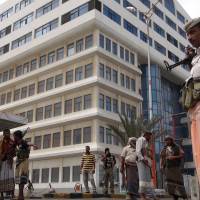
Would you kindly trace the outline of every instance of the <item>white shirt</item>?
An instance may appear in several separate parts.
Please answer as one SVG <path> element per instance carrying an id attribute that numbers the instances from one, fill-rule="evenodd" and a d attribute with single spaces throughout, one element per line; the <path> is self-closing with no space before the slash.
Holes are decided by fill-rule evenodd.
<path id="1" fill-rule="evenodd" d="M 146 148 L 147 146 L 147 142 L 145 137 L 141 136 L 140 139 L 139 137 L 136 143 L 136 151 L 138 159 L 138 161 L 144 160 L 144 156 L 142 154 L 142 149 Z"/>
<path id="2" fill-rule="evenodd" d="M 194 78 L 200 78 L 200 46 L 197 50 L 197 55 L 193 58 L 192 62 L 192 66 L 193 66 L 190 73 L 192 74 L 190 75 Z"/>

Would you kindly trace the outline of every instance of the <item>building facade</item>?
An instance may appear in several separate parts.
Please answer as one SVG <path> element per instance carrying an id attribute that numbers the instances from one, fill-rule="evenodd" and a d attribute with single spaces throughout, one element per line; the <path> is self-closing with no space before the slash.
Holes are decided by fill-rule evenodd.
<path id="1" fill-rule="evenodd" d="M 117 157 L 117 164 L 115 170 L 115 179 L 116 187 L 120 187 L 119 167 L 121 148 L 119 138 L 109 128 L 110 124 L 119 124 L 118 112 L 125 113 L 130 117 L 134 115 L 139 116 L 149 110 L 145 106 L 147 99 L 147 88 L 145 88 L 145 69 L 147 61 L 147 41 L 146 26 L 143 12 L 147 11 L 152 5 L 153 1 L 145 0 L 82 0 L 78 1 L 68 0 L 45 0 L 41 1 L 33 0 L 9 0 L 0 6 L 0 111 L 12 113 L 27 117 L 31 131 L 26 135 L 26 139 L 38 146 L 38 150 L 31 151 L 29 170 L 30 178 L 36 188 L 45 189 L 50 181 L 54 188 L 73 188 L 75 183 L 81 181 L 80 170 L 80 159 L 86 145 L 90 145 L 92 151 L 95 155 L 97 160 L 95 177 L 97 186 L 101 186 L 103 169 L 100 157 L 105 147 L 109 146 L 111 150 Z M 183 27 L 185 22 L 189 17 L 177 1 L 163 0 L 153 10 L 154 14 L 151 21 L 150 36 L 152 75 L 155 79 L 155 86 L 153 81 L 153 108 L 154 114 L 160 114 L 164 97 L 159 97 L 164 87 L 163 82 L 179 85 L 188 75 L 188 71 L 180 66 L 169 75 L 164 69 L 163 60 L 173 63 L 184 57 L 184 47 L 188 45 Z M 170 106 L 166 107 L 166 115 L 173 113 Z M 128 6 L 134 7 L 133 12 L 127 11 Z"/>

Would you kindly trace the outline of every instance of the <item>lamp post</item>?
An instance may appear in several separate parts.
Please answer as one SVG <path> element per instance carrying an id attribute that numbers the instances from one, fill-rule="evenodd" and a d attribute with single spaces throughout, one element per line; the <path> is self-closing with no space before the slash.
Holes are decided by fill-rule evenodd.
<path id="1" fill-rule="evenodd" d="M 152 14 L 153 16 L 153 10 L 155 7 L 161 0 L 157 0 L 146 12 L 143 12 L 145 21 L 146 22 L 147 40 L 147 51 L 148 69 L 148 114 L 149 120 L 151 120 L 153 116 L 152 103 L 152 89 L 151 72 L 151 66 L 150 49 L 150 37 L 149 30 Z M 155 138 L 153 138 L 152 148 L 153 160 L 152 165 L 152 169 L 153 181 L 155 187 L 157 185 L 156 176 L 156 169 L 155 152 Z M 135 12 L 136 10 L 136 8 L 131 6 L 129 6 L 125 8 L 131 12 Z"/>
<path id="2" fill-rule="evenodd" d="M 155 7 L 161 0 L 157 0 L 146 12 L 143 12 L 145 21 L 146 23 L 147 39 L 147 52 L 148 68 L 148 113 L 149 111 L 148 116 L 150 121 L 151 120 L 153 116 L 152 105 L 152 85 L 151 76 L 151 72 L 150 49 L 150 43 L 149 30 L 152 14 L 153 16 L 153 12 L 152 12 Z M 135 12 L 136 10 L 136 8 L 131 6 L 129 6 L 125 8 L 131 12 Z"/>

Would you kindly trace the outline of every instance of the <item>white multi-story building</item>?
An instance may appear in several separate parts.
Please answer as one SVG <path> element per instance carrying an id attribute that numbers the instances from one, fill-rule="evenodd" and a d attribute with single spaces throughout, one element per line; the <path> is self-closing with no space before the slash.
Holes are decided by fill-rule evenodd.
<path id="1" fill-rule="evenodd" d="M 80 159 L 86 145 L 90 146 L 97 159 L 95 176 L 98 187 L 102 179 L 102 168 L 100 157 L 105 147 L 110 147 L 112 153 L 119 155 L 121 151 L 121 146 L 118 137 L 109 128 L 110 124 L 119 124 L 118 112 L 125 113 L 129 116 L 134 115 L 139 116 L 142 112 L 142 89 L 141 80 L 142 72 L 139 66 L 147 63 L 147 43 L 146 26 L 142 12 L 147 11 L 154 1 L 143 0 L 41 0 L 7 0 L 0 8 L 0 112 L 9 112 L 27 117 L 31 131 L 27 135 L 27 140 L 37 145 L 38 149 L 31 152 L 30 161 L 30 177 L 36 188 L 47 188 L 50 181 L 55 188 L 73 188 L 75 183 L 80 181 Z M 151 63 L 159 67 L 161 76 L 173 83 L 178 84 L 188 76 L 188 71 L 180 67 L 174 70 L 170 75 L 165 72 L 163 64 L 163 59 L 172 62 L 184 57 L 184 48 L 188 43 L 183 29 L 185 21 L 190 18 L 177 1 L 163 0 L 154 9 L 154 14 L 151 21 L 150 36 Z M 119 160 L 117 155 L 117 164 L 115 170 L 115 182 L 119 183 Z M 132 12 L 126 10 L 127 6 L 136 7 Z"/>

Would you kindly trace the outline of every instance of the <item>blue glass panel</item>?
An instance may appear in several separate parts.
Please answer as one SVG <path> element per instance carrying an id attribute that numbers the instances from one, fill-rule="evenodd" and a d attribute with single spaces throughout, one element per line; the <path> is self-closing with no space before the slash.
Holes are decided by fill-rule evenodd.
<path id="1" fill-rule="evenodd" d="M 121 16 L 119 15 L 114 11 L 105 5 L 103 7 L 103 11 L 104 15 L 108 17 L 112 20 L 120 25 L 121 25 Z"/>

